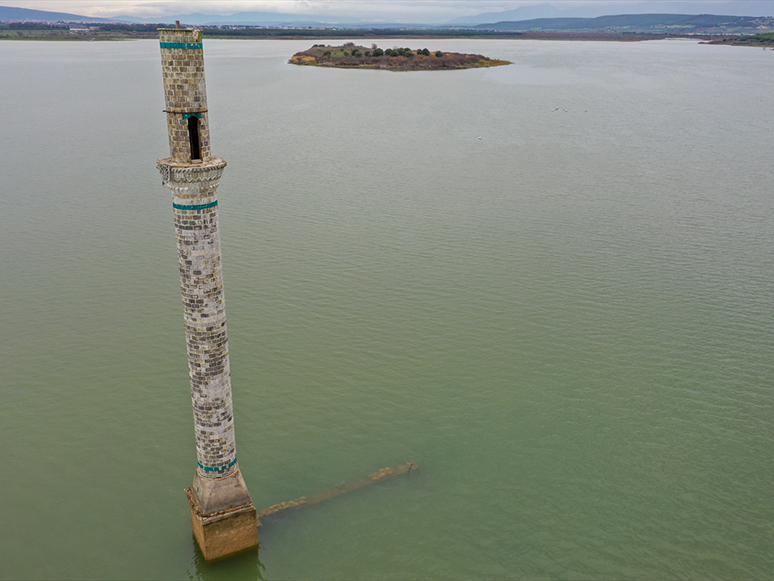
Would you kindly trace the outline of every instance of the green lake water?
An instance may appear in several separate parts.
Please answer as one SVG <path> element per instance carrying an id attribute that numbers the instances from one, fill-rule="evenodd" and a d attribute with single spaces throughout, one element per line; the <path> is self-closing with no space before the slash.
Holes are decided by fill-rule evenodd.
<path id="1" fill-rule="evenodd" d="M 209 41 L 204 41 L 213 153 L 229 161 L 219 192 L 238 457 L 257 508 L 313 493 L 411 459 L 417 471 L 263 524 L 260 552 L 209 566 L 197 554 L 183 488 L 190 485 L 196 463 L 170 196 L 154 165 L 167 151 L 159 49 L 156 41 L 88 43 L 0 42 L 0 102 L 5 113 L 0 139 L 0 442 L 0 579 L 762 579 L 774 576 L 774 174 L 774 51 L 673 41 L 630 43 L 507 41 L 377 41 L 381 45 L 480 53 L 513 61 L 511 66 L 480 70 L 403 73 L 294 67 L 285 61 L 312 41 Z"/>

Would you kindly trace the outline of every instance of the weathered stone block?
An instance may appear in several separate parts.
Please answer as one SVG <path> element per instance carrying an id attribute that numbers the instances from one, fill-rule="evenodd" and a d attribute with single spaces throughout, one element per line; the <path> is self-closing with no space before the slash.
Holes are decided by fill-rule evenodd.
<path id="1" fill-rule="evenodd" d="M 252 503 L 220 512 L 213 515 L 207 515 L 203 514 L 191 489 L 184 489 L 190 503 L 193 532 L 204 558 L 208 561 L 226 558 L 242 552 L 256 549 L 259 545 L 257 512 Z"/>

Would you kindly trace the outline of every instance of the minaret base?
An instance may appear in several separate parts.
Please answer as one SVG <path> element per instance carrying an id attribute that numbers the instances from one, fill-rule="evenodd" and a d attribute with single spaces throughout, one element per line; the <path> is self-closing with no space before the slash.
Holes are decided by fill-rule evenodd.
<path id="1" fill-rule="evenodd" d="M 195 474 L 192 487 L 192 493 L 201 512 L 208 516 L 234 508 L 252 504 L 251 497 L 238 465 L 233 473 L 225 477 L 215 478 L 202 477 L 198 469 Z"/>
<path id="2" fill-rule="evenodd" d="M 185 492 L 190 504 L 193 532 L 205 560 L 210 561 L 221 559 L 257 548 L 259 543 L 257 513 L 252 503 L 222 511 L 212 515 L 204 515 L 191 488 L 186 488 Z"/>

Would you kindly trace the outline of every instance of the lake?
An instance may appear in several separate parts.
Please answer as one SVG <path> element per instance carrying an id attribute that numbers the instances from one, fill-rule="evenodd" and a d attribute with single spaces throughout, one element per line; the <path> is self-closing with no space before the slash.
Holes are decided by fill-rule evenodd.
<path id="1" fill-rule="evenodd" d="M 5 112 L 0 143 L 0 301 L 0 431 L 5 469 L 0 472 L 0 578 L 13 579 L 762 579 L 774 573 L 774 365 L 774 175 L 772 171 L 774 51 L 672 40 L 640 43 L 477 40 L 377 41 L 378 45 L 478 53 L 514 61 L 511 66 L 475 70 L 401 73 L 296 67 L 285 62 L 315 41 L 204 41 L 213 153 L 229 161 L 218 192 L 238 451 L 242 471 L 258 510 L 410 460 L 419 470 L 262 524 L 260 552 L 209 565 L 197 555 L 185 495 L 196 465 L 171 203 L 154 163 L 168 154 L 158 42 L 0 42 L 0 101 Z"/>

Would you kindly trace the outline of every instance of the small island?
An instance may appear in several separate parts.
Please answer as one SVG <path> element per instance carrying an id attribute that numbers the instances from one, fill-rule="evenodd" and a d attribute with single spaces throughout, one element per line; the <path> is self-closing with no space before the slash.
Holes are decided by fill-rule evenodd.
<path id="1" fill-rule="evenodd" d="M 310 49 L 294 54 L 289 61 L 290 64 L 306 66 L 317 66 L 343 68 L 383 69 L 396 71 L 419 70 L 445 70 L 479 68 L 508 65 L 510 61 L 492 59 L 483 55 L 436 51 L 426 49 L 394 48 L 382 49 L 373 44 L 368 48 L 350 42 L 340 46 L 329 46 L 315 43 Z"/>
<path id="2" fill-rule="evenodd" d="M 768 33 L 764 33 L 752 35 L 743 35 L 727 36 L 703 42 L 702 44 L 723 44 L 735 46 L 744 46 L 768 48 L 774 49 L 774 32 L 770 32 Z"/>

